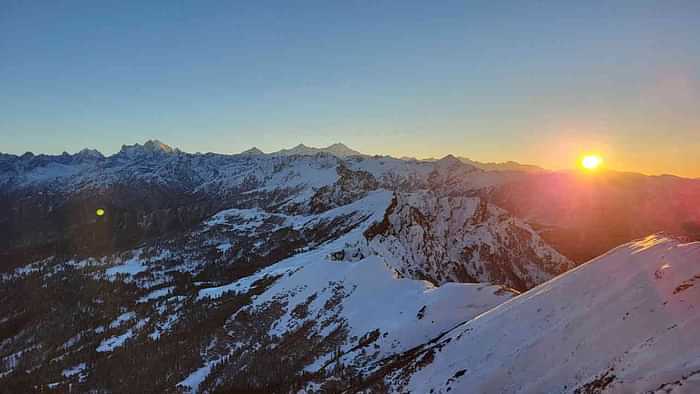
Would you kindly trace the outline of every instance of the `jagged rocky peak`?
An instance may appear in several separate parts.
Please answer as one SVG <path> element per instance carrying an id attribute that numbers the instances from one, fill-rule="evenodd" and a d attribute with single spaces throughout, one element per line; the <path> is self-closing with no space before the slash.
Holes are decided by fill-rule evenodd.
<path id="1" fill-rule="evenodd" d="M 306 146 L 302 143 L 297 145 L 292 148 L 288 149 L 283 149 L 274 153 L 280 155 L 312 155 L 318 153 L 318 149 Z"/>
<path id="2" fill-rule="evenodd" d="M 372 252 L 385 257 L 388 264 L 404 277 L 427 280 L 435 284 L 450 282 L 488 282 L 501 284 L 522 291 L 532 288 L 573 267 L 573 263 L 546 244 L 530 226 L 499 208 L 478 197 L 447 197 L 424 191 L 412 193 L 397 193 L 387 209 L 384 219 L 370 227 L 364 235 Z"/>
<path id="3" fill-rule="evenodd" d="M 180 153 L 179 149 L 174 148 L 156 139 L 157 140 L 150 140 L 146 141 L 143 145 L 137 143 L 133 145 L 123 145 L 120 151 L 120 153 L 128 155 L 138 155 L 148 153 L 165 154 L 169 154 Z"/>
<path id="4" fill-rule="evenodd" d="M 177 149 L 174 149 L 168 145 L 158 140 L 149 140 L 143 145 L 144 149 L 151 151 L 161 151 L 167 153 L 173 153 L 177 151 Z"/>
<path id="5" fill-rule="evenodd" d="M 447 155 L 433 163 L 433 170 L 430 175 L 429 182 L 431 186 L 434 190 L 444 189 L 445 187 L 452 188 L 457 187 L 457 185 L 464 184 L 466 178 L 465 175 L 480 171 L 477 167 L 464 163 L 454 156 L 452 155 Z"/>
<path id="6" fill-rule="evenodd" d="M 440 172 L 458 170 L 464 171 L 468 171 L 479 170 L 475 165 L 468 164 L 451 154 L 449 154 L 434 162 L 434 169 Z"/>
<path id="7" fill-rule="evenodd" d="M 240 153 L 240 154 L 245 155 L 263 155 L 265 154 L 263 151 L 256 147 L 253 147 L 251 148 Z"/>
<path id="8" fill-rule="evenodd" d="M 86 148 L 79 151 L 76 155 L 77 157 L 85 159 L 103 159 L 104 155 L 99 151 L 95 149 L 90 149 Z"/>
<path id="9" fill-rule="evenodd" d="M 463 166 L 461 165 L 465 164 L 453 155 L 452 154 L 448 154 L 442 158 L 437 161 L 436 163 L 439 167 L 443 167 L 448 168 Z"/>

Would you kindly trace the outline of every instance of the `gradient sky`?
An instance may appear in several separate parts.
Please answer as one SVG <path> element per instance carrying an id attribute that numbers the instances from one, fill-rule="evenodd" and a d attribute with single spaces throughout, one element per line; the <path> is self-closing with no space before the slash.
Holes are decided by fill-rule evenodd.
<path id="1" fill-rule="evenodd" d="M 423 1 L 259 1 L 243 2 L 121 1 L 117 2 L 27 1 L 3 0 L 0 9 L 0 152 L 71 153 L 86 147 L 96 148 L 109 155 L 122 145 L 156 138 L 187 151 L 239 152 L 254 145 L 268 152 L 302 143 L 318 146 L 340 141 L 365 153 L 437 158 L 449 153 L 484 161 L 515 160 L 557 169 L 571 167 L 581 152 L 598 151 L 612 168 L 655 174 L 664 173 L 700 177 L 700 1 L 511 2 Z"/>

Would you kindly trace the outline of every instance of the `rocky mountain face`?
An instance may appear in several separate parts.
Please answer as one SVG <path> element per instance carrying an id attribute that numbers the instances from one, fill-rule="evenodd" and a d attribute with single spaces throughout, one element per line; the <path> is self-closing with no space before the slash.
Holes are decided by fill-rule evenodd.
<path id="1" fill-rule="evenodd" d="M 439 197 L 431 193 L 395 194 L 383 220 L 370 228 L 366 235 L 369 242 L 369 249 L 395 264 L 395 268 L 402 276 L 429 281 L 437 285 L 447 282 L 486 282 L 502 284 L 523 292 L 574 267 L 573 263 L 550 247 L 528 225 L 479 197 Z"/>
<path id="2" fill-rule="evenodd" d="M 606 372 L 601 365 L 617 363 L 626 348 L 614 347 L 610 352 L 586 353 L 585 371 L 573 378 L 567 375 L 566 360 L 544 357 L 546 346 L 582 348 L 587 338 L 583 329 L 572 338 L 555 330 L 596 321 L 605 339 L 624 335 L 632 323 L 618 324 L 614 312 L 596 315 L 594 304 L 636 315 L 649 305 L 656 327 L 691 324 L 651 302 L 652 294 L 641 273 L 653 269 L 680 293 L 692 294 L 696 244 L 656 236 L 613 251 L 615 271 L 607 272 L 606 256 L 577 269 L 551 239 L 575 219 L 544 227 L 547 210 L 537 211 L 524 192 L 533 181 L 525 173 L 484 171 L 450 156 L 433 162 L 312 151 L 281 155 L 250 151 L 237 155 L 189 154 L 156 141 L 128 146 L 108 158 L 94 151 L 57 155 L 0 155 L 0 391 L 275 393 L 300 392 L 424 392 L 470 392 L 469 387 L 509 392 L 514 386 L 494 372 L 520 365 L 520 354 L 536 354 L 531 368 L 558 369 L 554 380 L 564 392 L 625 389 L 621 372 Z M 680 363 L 638 387 L 695 379 L 690 363 Z M 475 358 L 468 365 L 499 365 L 476 374 L 453 353 Z M 471 352 L 473 346 L 490 343 L 486 333 L 492 333 L 502 347 Z M 659 295 L 676 309 L 693 303 L 686 298 L 679 304 L 664 289 Z M 470 327 L 493 320 L 480 331 L 484 337 L 468 342 Z M 641 293 L 645 304 L 616 300 L 615 295 Z M 635 331 L 626 344 L 658 335 L 647 331 Z M 555 386 L 523 385 L 523 393 Z M 686 341 L 686 355 L 698 347 Z M 547 332 L 541 322 L 555 322 Z M 691 188 L 682 198 L 695 198 Z M 560 342 L 545 342 L 550 334 Z M 506 190 L 518 191 L 509 200 Z"/>

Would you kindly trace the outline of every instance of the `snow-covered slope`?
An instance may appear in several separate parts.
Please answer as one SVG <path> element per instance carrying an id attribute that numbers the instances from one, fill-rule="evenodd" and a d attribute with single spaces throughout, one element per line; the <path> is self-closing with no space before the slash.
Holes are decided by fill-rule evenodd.
<path id="1" fill-rule="evenodd" d="M 318 338 L 315 356 L 303 367 L 308 373 L 318 376 L 309 387 L 329 389 L 334 382 L 332 369 L 339 364 L 359 375 L 384 359 L 422 344 L 458 324 L 486 311 L 512 297 L 514 293 L 499 286 L 484 284 L 452 284 L 436 287 L 427 282 L 396 278 L 384 258 L 372 255 L 352 261 L 338 261 L 331 258 L 333 252 L 344 245 L 359 241 L 370 224 L 380 220 L 391 197 L 388 192 L 374 192 L 361 201 L 324 213 L 325 218 L 363 212 L 367 220 L 348 234 L 313 250 L 296 255 L 240 280 L 218 287 L 199 290 L 199 299 L 206 300 L 219 297 L 226 292 L 247 292 L 251 283 L 269 278 L 278 278 L 269 288 L 229 319 L 227 338 L 215 338 L 218 345 L 204 355 L 205 363 L 193 372 L 200 378 L 209 377 L 205 384 L 189 376 L 180 386 L 215 388 L 225 383 L 247 366 L 242 353 L 267 346 L 284 348 L 284 340 L 301 332 L 308 338 Z M 249 322 L 251 318 L 268 321 L 266 337 L 261 338 L 250 334 Z M 333 345 L 325 349 L 321 344 L 325 341 L 333 341 Z M 221 364 L 210 377 L 211 365 Z M 201 368 L 208 368 L 206 375 Z"/>
<path id="2" fill-rule="evenodd" d="M 694 393 L 700 391 L 700 342 L 697 335 L 700 329 L 700 242 L 686 243 L 660 234 L 621 246 L 598 258 L 527 292 L 456 328 L 435 342 L 418 351 L 411 365 L 403 366 L 389 375 L 396 388 L 412 392 L 455 393 L 643 393 Z"/>
<path id="3" fill-rule="evenodd" d="M 426 281 L 396 277 L 393 256 L 372 254 L 341 261 L 334 257 L 338 250 L 364 242 L 368 228 L 383 220 L 394 193 L 376 189 L 358 199 L 321 212 L 296 215 L 268 212 L 260 208 L 228 209 L 211 216 L 191 232 L 175 238 L 146 243 L 136 249 L 101 257 L 77 258 L 51 257 L 2 276 L 0 291 L 7 317 L 0 324 L 19 324 L 20 330 L 0 342 L 0 373 L 22 389 L 22 373 L 13 358 L 37 371 L 28 375 L 38 385 L 66 389 L 111 388 L 117 392 L 147 387 L 155 391 L 178 389 L 187 392 L 239 391 L 248 392 L 283 385 L 285 393 L 296 387 L 312 391 L 337 392 L 381 367 L 386 360 L 419 345 L 513 297 L 517 292 L 489 283 L 449 283 L 438 287 Z M 119 364 L 136 353 L 150 355 L 139 363 L 139 371 L 168 371 L 159 378 L 148 380 L 109 380 L 115 367 L 132 371 L 133 363 Z M 30 325 L 24 327 L 18 322 L 23 307 L 37 308 Z M 36 286 L 28 299 L 12 289 Z M 35 298 L 55 293 L 64 294 L 34 305 Z M 81 313 L 81 320 L 65 322 L 66 314 Z M 66 282 L 74 284 L 66 296 Z"/>

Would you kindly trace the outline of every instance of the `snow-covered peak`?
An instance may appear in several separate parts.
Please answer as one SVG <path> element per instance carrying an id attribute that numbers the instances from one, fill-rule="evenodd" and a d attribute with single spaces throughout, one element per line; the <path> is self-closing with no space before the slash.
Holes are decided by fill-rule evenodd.
<path id="1" fill-rule="evenodd" d="M 389 265 L 402 276 L 417 279 L 424 279 L 436 284 L 448 282 L 487 282 L 503 284 L 521 291 L 534 287 L 573 267 L 573 263 L 546 244 L 535 231 L 525 223 L 511 216 L 505 211 L 478 197 L 438 197 L 430 192 L 396 193 L 382 221 L 373 226 L 365 235 L 369 242 L 369 249 L 387 259 Z"/>
<path id="2" fill-rule="evenodd" d="M 288 149 L 283 149 L 273 153 L 275 155 L 285 156 L 294 155 L 312 155 L 318 153 L 317 149 L 308 147 L 302 143 L 298 145 Z"/>
<path id="3" fill-rule="evenodd" d="M 179 153 L 180 151 L 158 140 L 148 140 L 142 145 L 137 143 L 133 145 L 123 145 L 119 153 L 120 154 L 128 156 L 133 156 L 147 154 L 170 154 Z"/>
<path id="4" fill-rule="evenodd" d="M 167 153 L 172 153 L 176 152 L 176 149 L 174 149 L 168 145 L 158 140 L 149 140 L 144 144 L 144 148 L 151 151 L 161 151 Z"/>
<path id="5" fill-rule="evenodd" d="M 358 156 L 363 154 L 352 149 L 341 143 L 336 143 L 329 146 L 320 148 L 311 147 L 301 144 L 289 149 L 283 149 L 272 154 L 285 156 L 292 155 L 314 155 L 320 153 L 324 153 L 333 155 L 339 157 Z"/>
<path id="6" fill-rule="evenodd" d="M 340 157 L 362 155 L 361 153 L 348 147 L 342 143 L 336 143 L 322 149 L 325 151 Z"/>

